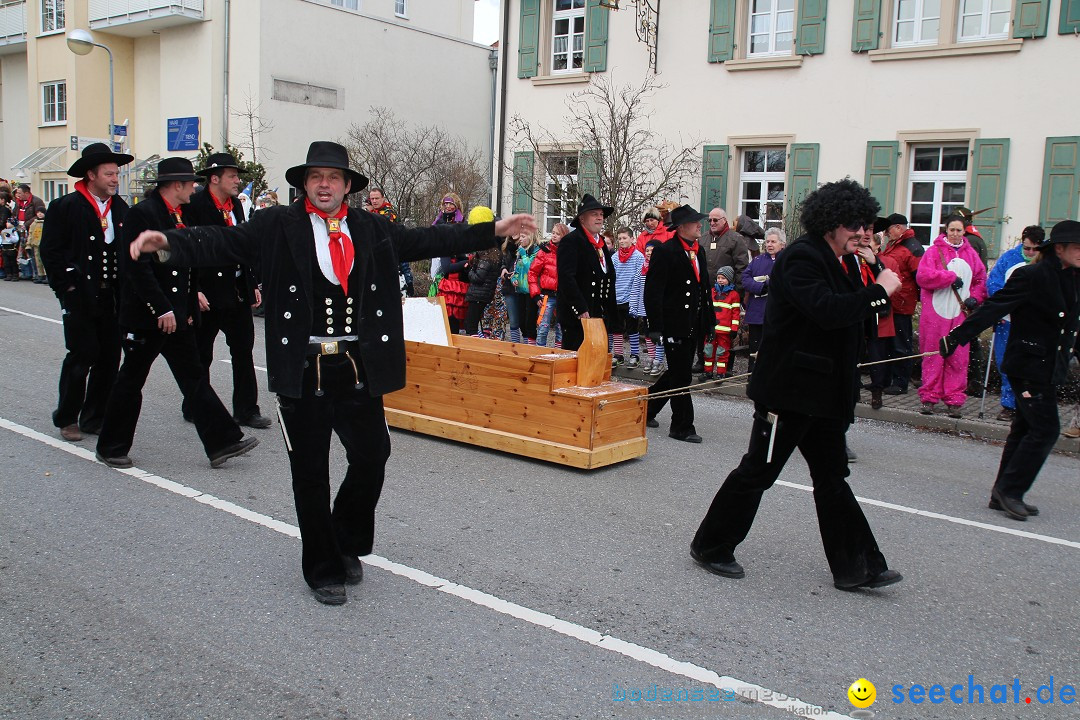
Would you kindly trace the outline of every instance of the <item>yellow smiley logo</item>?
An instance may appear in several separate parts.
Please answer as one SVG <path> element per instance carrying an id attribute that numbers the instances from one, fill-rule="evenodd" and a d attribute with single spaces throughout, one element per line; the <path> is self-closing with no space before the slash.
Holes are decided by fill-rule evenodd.
<path id="1" fill-rule="evenodd" d="M 864 678 L 860 678 L 853 683 L 848 689 L 848 698 L 852 705 L 861 709 L 867 708 L 875 702 L 876 698 L 876 688 L 871 682 Z"/>

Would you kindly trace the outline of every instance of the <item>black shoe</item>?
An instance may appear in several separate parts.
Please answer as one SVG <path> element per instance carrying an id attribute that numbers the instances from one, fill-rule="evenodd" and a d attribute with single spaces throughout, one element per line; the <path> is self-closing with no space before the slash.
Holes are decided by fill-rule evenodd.
<path id="1" fill-rule="evenodd" d="M 647 428 L 659 428 L 659 422 L 652 418 L 647 418 L 646 423 Z"/>
<path id="2" fill-rule="evenodd" d="M 693 432 L 680 435 L 673 433 L 669 433 L 669 437 L 678 440 L 691 443 L 702 443 L 702 437 Z"/>
<path id="3" fill-rule="evenodd" d="M 872 409 L 877 410 L 882 408 L 883 404 L 882 393 L 882 389 L 878 388 L 873 388 L 871 391 L 871 401 L 870 405 Z"/>
<path id="4" fill-rule="evenodd" d="M 848 463 L 852 463 L 857 462 L 858 457 L 857 457 L 856 453 L 852 450 L 845 443 L 845 448 L 846 458 Z"/>
<path id="5" fill-rule="evenodd" d="M 906 394 L 907 390 L 898 386 L 891 386 L 884 388 L 882 392 L 887 395 L 899 395 Z"/>
<path id="6" fill-rule="evenodd" d="M 229 459 L 245 454 L 258 445 L 258 439 L 253 437 L 245 437 L 239 441 L 213 453 L 209 456 L 211 468 L 217 468 L 221 466 Z"/>
<path id="7" fill-rule="evenodd" d="M 342 557 L 345 570 L 346 583 L 350 585 L 355 585 L 360 583 L 363 578 L 363 566 L 360 560 L 356 556 L 344 555 Z"/>
<path id="8" fill-rule="evenodd" d="M 958 405 L 946 405 L 947 412 L 946 413 L 948 417 L 956 419 L 963 419 L 962 406 Z"/>
<path id="9" fill-rule="evenodd" d="M 1038 516 L 1039 514 L 1039 508 L 1036 506 L 1028 504 L 1022 501 L 1021 502 L 1028 514 L 1029 517 Z M 1003 506 L 992 496 L 988 504 L 989 509 L 996 510 L 1004 510 Z"/>
<path id="10" fill-rule="evenodd" d="M 1001 411 L 997 414 L 996 419 L 1000 421 L 1011 422 L 1015 417 L 1015 410 L 1010 408 L 1003 407 Z"/>
<path id="11" fill-rule="evenodd" d="M 313 588 L 313 593 L 316 599 L 321 603 L 329 605 L 341 605 L 346 603 L 347 599 L 345 587 L 341 584 L 332 584 L 317 588 Z"/>
<path id="12" fill-rule="evenodd" d="M 192 415 L 188 414 L 183 414 L 183 420 L 188 423 L 194 423 L 194 420 Z"/>
<path id="13" fill-rule="evenodd" d="M 1000 507 L 995 509 L 999 509 L 1012 518 L 1019 521 L 1026 521 L 1031 514 L 1027 509 L 1025 504 L 1020 500 L 1002 495 L 996 488 L 992 489 L 991 505 L 995 500 Z"/>
<path id="14" fill-rule="evenodd" d="M 898 571 L 888 569 L 867 580 L 859 583 L 849 585 L 847 584 L 833 583 L 837 589 L 848 591 L 852 591 L 860 589 L 875 589 L 898 583 L 904 578 Z"/>
<path id="15" fill-rule="evenodd" d="M 263 416 L 257 412 L 245 418 L 234 418 L 239 425 L 257 429 L 265 429 L 270 427 L 272 423 L 271 419 Z"/>
<path id="16" fill-rule="evenodd" d="M 713 562 L 706 560 L 692 547 L 690 553 L 693 560 L 710 572 L 728 578 L 740 579 L 745 577 L 745 569 L 732 557 L 729 561 Z"/>
<path id="17" fill-rule="evenodd" d="M 99 435 L 102 425 L 103 424 L 99 423 L 94 425 L 83 427 L 80 426 L 80 431 L 85 435 Z"/>
<path id="18" fill-rule="evenodd" d="M 105 464 L 111 467 L 121 469 L 131 468 L 133 463 L 129 456 L 123 455 L 112 457 L 105 457 L 99 452 L 95 452 L 96 459 Z"/>

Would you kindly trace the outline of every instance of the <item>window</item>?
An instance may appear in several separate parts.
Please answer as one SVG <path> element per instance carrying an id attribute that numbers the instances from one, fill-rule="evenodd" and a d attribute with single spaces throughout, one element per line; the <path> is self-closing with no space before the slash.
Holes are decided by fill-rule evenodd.
<path id="1" fill-rule="evenodd" d="M 41 32 L 43 33 L 59 31 L 65 29 L 65 0 L 42 0 L 41 5 Z"/>
<path id="2" fill-rule="evenodd" d="M 920 242 L 927 244 L 940 233 L 941 220 L 965 202 L 969 150 L 967 145 L 955 146 L 912 146 L 909 179 L 909 199 L 908 214 L 910 225 Z"/>
<path id="3" fill-rule="evenodd" d="M 544 159 L 544 163 L 546 175 L 544 203 L 544 232 L 549 234 L 558 222 L 568 223 L 575 217 L 577 197 L 578 156 L 574 153 L 564 155 L 547 155 Z"/>
<path id="4" fill-rule="evenodd" d="M 395 14 L 400 17 L 406 17 L 407 13 L 407 4 L 406 0 L 395 0 Z"/>
<path id="5" fill-rule="evenodd" d="M 748 57 L 757 57 L 781 55 L 791 55 L 793 36 L 795 0 L 751 0 L 749 6 L 748 39 Z"/>
<path id="6" fill-rule="evenodd" d="M 767 147 L 742 150 L 739 199 L 739 214 L 749 216 L 764 228 L 782 226 L 785 194 L 787 147 Z"/>
<path id="7" fill-rule="evenodd" d="M 59 125 L 66 124 L 66 82 L 61 80 L 56 82 L 44 83 L 40 86 L 42 90 L 42 125 Z"/>
<path id="8" fill-rule="evenodd" d="M 960 0 L 958 28 L 958 42 L 1007 38 L 1009 34 L 1011 0 Z"/>
<path id="9" fill-rule="evenodd" d="M 44 180 L 42 184 L 42 200 L 48 205 L 51 201 L 68 193 L 69 192 L 67 180 Z"/>
<path id="10" fill-rule="evenodd" d="M 937 43 L 939 33 L 941 10 L 941 0 L 895 0 L 894 11 L 893 45 L 897 47 Z"/>
<path id="11" fill-rule="evenodd" d="M 576 72 L 582 72 L 584 59 L 585 11 L 586 0 L 555 0 L 554 5 L 552 32 L 552 74 Z"/>
<path id="12" fill-rule="evenodd" d="M 359 0 L 330 0 L 331 5 L 351 10 L 358 10 Z"/>

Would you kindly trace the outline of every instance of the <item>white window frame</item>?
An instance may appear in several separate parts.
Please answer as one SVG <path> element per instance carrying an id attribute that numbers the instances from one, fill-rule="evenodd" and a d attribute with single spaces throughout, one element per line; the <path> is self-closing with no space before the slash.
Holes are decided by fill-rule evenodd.
<path id="1" fill-rule="evenodd" d="M 65 31 L 66 23 L 65 0 L 41 0 L 40 11 L 41 9 L 41 34 L 47 34 L 61 32 Z"/>
<path id="2" fill-rule="evenodd" d="M 407 0 L 395 0 L 395 16 L 402 18 L 408 18 L 407 11 Z"/>
<path id="3" fill-rule="evenodd" d="M 930 0 L 893 0 L 893 9 L 891 25 L 892 47 L 909 47 L 938 44 L 940 40 L 942 27 L 942 5 L 948 2 L 948 0 L 938 0 L 938 16 L 928 16 L 925 12 L 925 5 Z M 922 37 L 924 21 L 938 19 L 938 31 L 936 36 L 928 39 Z M 899 16 L 900 2 L 914 2 L 915 9 L 913 18 L 901 20 Z M 912 41 L 902 41 L 898 39 L 900 23 L 912 23 Z"/>
<path id="4" fill-rule="evenodd" d="M 360 0 L 330 0 L 331 5 L 348 10 L 355 11 L 359 11 L 359 4 Z"/>
<path id="5" fill-rule="evenodd" d="M 746 28 L 747 46 L 746 58 L 781 57 L 792 56 L 794 48 L 794 43 L 796 0 L 791 0 L 791 10 L 779 10 L 780 0 L 771 0 L 770 9 L 765 12 L 754 12 L 754 6 L 755 0 L 750 0 L 747 4 L 747 21 Z M 776 49 L 779 20 L 781 15 L 786 15 L 790 17 L 790 28 L 781 32 L 789 35 L 789 47 L 785 49 Z M 768 35 L 768 50 L 754 52 L 753 47 L 754 36 Z M 763 33 L 754 33 L 754 19 L 768 17 L 768 30 Z"/>
<path id="6" fill-rule="evenodd" d="M 40 83 L 41 111 L 41 126 L 61 126 L 67 124 L 67 104 L 66 81 L 60 80 Z M 53 88 L 55 100 L 51 103 L 47 103 L 47 93 L 49 88 Z M 48 110 L 52 106 L 55 117 L 51 120 L 47 119 L 49 114 Z M 62 93 L 63 99 L 59 99 Z"/>
<path id="7" fill-rule="evenodd" d="M 957 42 L 975 42 L 1008 38 L 1011 25 L 1012 7 L 1012 0 L 1004 0 L 1005 9 L 992 11 L 993 0 L 985 0 L 981 10 L 974 12 L 965 12 L 969 0 L 958 0 L 957 33 Z M 963 34 L 965 18 L 978 17 L 980 21 L 980 28 L 978 34 L 965 36 Z M 994 33 L 990 33 L 991 15 L 1005 15 L 1004 30 Z"/>
<path id="8" fill-rule="evenodd" d="M 544 173 L 544 191 L 543 206 L 544 222 L 543 233 L 545 237 L 550 234 L 554 225 L 560 222 L 567 224 L 573 219 L 576 210 L 578 179 L 580 170 L 578 153 L 573 152 L 555 152 L 544 155 L 542 164 Z M 554 172 L 560 163 L 572 162 L 576 173 L 566 173 Z M 551 194 L 553 188 L 562 188 L 560 196 L 556 197 Z M 556 212 L 551 212 L 554 205 Z"/>
<path id="9" fill-rule="evenodd" d="M 68 182 L 65 180 L 47 179 L 42 181 L 42 198 L 47 206 L 53 200 L 69 193 Z"/>
<path id="10" fill-rule="evenodd" d="M 764 229 L 783 226 L 783 217 L 786 195 L 788 146 L 751 146 L 740 148 L 738 198 L 738 215 L 747 215 L 755 220 Z M 746 171 L 747 152 L 765 152 L 765 171 Z M 779 169 L 771 168 L 768 160 L 770 152 L 778 152 L 784 160 L 783 168 Z M 770 183 L 780 183 L 781 191 L 779 198 L 770 198 L 768 191 Z M 746 191 L 747 184 L 758 185 L 758 197 L 749 197 Z M 747 211 L 747 204 L 758 204 L 758 218 Z M 771 205 L 778 208 L 778 217 L 768 219 L 768 208 Z"/>
<path id="11" fill-rule="evenodd" d="M 910 221 L 909 226 L 918 233 L 919 228 L 929 227 L 928 237 L 923 244 L 928 244 L 940 234 L 941 221 L 946 215 L 945 208 L 950 207 L 954 208 L 965 204 L 965 200 L 944 202 L 944 184 L 960 183 L 964 185 L 965 199 L 968 191 L 968 174 L 970 166 L 970 145 L 945 142 L 942 143 L 921 143 L 909 146 L 909 154 L 907 188 L 907 214 Z M 933 198 L 929 225 L 915 221 L 913 206 L 930 204 L 922 201 L 917 203 L 913 201 L 914 183 L 934 183 Z M 938 171 L 915 171 L 916 149 L 937 148 L 939 155 Z M 941 170 L 941 162 L 943 151 L 953 149 L 963 149 L 966 161 L 964 170 Z"/>
<path id="12" fill-rule="evenodd" d="M 552 5 L 551 37 L 549 61 L 552 75 L 572 74 L 579 74 L 584 72 L 586 7 L 586 0 L 570 0 L 571 8 L 567 10 L 558 10 L 553 0 Z M 560 20 L 566 20 L 568 24 L 568 35 L 557 35 L 556 26 Z M 566 40 L 566 48 L 564 52 L 556 52 L 557 39 L 564 36 Z M 566 67 L 562 69 L 556 69 L 556 56 L 566 55 Z M 581 18 L 581 33 L 574 33 L 575 20 Z M 574 57 L 577 53 L 581 58 L 581 67 L 574 67 Z"/>

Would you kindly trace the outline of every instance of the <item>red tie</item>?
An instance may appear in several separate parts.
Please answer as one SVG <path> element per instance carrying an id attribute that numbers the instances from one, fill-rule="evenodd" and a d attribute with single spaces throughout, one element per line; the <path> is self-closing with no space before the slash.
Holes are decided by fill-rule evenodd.
<path id="1" fill-rule="evenodd" d="M 166 201 L 162 198 L 168 212 L 173 217 L 176 229 L 182 229 L 186 227 L 182 220 L 182 206 L 173 207 Z"/>
<path id="2" fill-rule="evenodd" d="M 234 225 L 232 214 L 233 208 L 233 199 L 229 198 L 222 202 L 211 192 L 210 195 L 217 209 L 222 212 L 223 218 L 227 227 Z"/>
<path id="3" fill-rule="evenodd" d="M 341 220 L 345 218 L 349 207 L 343 203 L 335 214 L 331 215 L 316 208 L 309 199 L 305 198 L 305 208 L 308 213 L 312 213 L 323 219 L 326 223 L 329 239 L 329 249 L 334 272 L 345 294 L 348 295 L 347 285 L 349 272 L 353 263 L 354 255 L 354 250 L 351 238 L 341 231 Z"/>
<path id="4" fill-rule="evenodd" d="M 680 237 L 679 239 L 685 252 L 686 252 L 693 268 L 697 282 L 700 283 L 700 273 L 699 264 L 697 258 L 697 254 L 699 250 L 699 246 L 696 240 L 692 245 L 690 245 Z"/>

